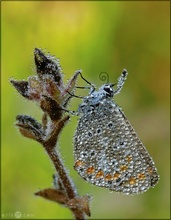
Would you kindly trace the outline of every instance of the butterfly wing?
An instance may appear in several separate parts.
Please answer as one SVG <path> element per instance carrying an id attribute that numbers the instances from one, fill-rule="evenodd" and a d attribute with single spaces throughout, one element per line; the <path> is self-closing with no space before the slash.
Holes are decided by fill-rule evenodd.
<path id="1" fill-rule="evenodd" d="M 146 192 L 150 187 L 154 187 L 158 181 L 158 175 L 153 161 L 146 149 L 143 145 L 132 126 L 131 125 L 120 108 L 112 101 L 106 101 L 95 107 L 90 111 L 87 111 L 79 120 L 78 126 L 74 138 L 74 145 L 75 169 L 83 179 L 95 185 L 108 188 L 114 191 L 126 194 L 136 194 Z"/>

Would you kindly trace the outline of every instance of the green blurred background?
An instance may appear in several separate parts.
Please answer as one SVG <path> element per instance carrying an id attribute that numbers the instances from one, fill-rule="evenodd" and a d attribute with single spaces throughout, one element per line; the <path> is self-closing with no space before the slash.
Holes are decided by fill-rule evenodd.
<path id="1" fill-rule="evenodd" d="M 114 219 L 156 219 L 170 219 L 170 152 L 169 148 L 170 142 L 169 112 L 170 82 L 170 29 L 169 21 L 170 16 L 169 1 L 144 1 L 134 2 L 120 1 L 107 2 L 99 1 L 75 2 L 25 1 L 15 2 L 1 2 L 2 12 L 1 42 L 2 64 L 1 92 L 2 114 L 1 122 L 2 130 L 1 139 L 2 147 L 1 153 L 2 169 L 2 204 L 2 218 L 10 219 L 15 217 L 14 214 L 18 211 L 22 213 L 22 218 L 47 219 L 71 219 L 72 215 L 69 210 L 56 204 L 34 196 L 35 191 L 52 186 L 52 175 L 54 171 L 53 166 L 39 144 L 21 136 L 14 126 L 15 116 L 19 114 L 28 114 L 40 120 L 42 113 L 35 104 L 24 100 L 9 83 L 10 76 L 16 79 L 26 79 L 30 75 L 34 74 L 33 52 L 35 47 L 42 48 L 59 58 L 65 74 L 64 79 L 66 83 L 76 69 L 82 69 L 85 78 L 98 86 L 102 84 L 99 78 L 99 72 L 108 72 L 111 82 L 115 83 L 123 68 L 127 68 L 129 75 L 122 91 L 115 99 L 122 108 L 155 161 L 160 177 L 159 184 L 154 188 L 141 195 L 133 196 L 127 196 L 115 193 L 110 193 L 109 190 L 93 186 L 80 178 L 73 168 L 73 150 L 72 139 L 77 123 L 77 117 L 72 116 L 70 122 L 66 127 L 61 135 L 60 142 L 60 149 L 62 157 L 78 190 L 80 195 L 91 194 L 93 198 L 91 205 L 91 219 L 109 218 Z M 75 111 L 82 100 L 73 99 L 69 108 Z M 77 90 L 76 94 L 86 95 L 88 91 Z M 78 85 L 86 85 L 83 81 L 79 79 Z"/>

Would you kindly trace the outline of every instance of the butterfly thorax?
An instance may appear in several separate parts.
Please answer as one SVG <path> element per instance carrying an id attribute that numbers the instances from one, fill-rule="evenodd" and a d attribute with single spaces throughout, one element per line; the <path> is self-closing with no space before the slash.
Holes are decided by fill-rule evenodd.
<path id="1" fill-rule="evenodd" d="M 92 90 L 94 91 L 90 91 L 89 95 L 85 97 L 84 96 L 83 102 L 79 107 L 78 112 L 81 113 L 85 113 L 83 114 L 90 112 L 94 109 L 100 105 L 104 105 L 107 102 L 111 102 L 109 101 L 113 98 L 114 94 L 113 84 L 109 83 L 111 84 L 105 84 L 100 87 L 98 91 Z"/>

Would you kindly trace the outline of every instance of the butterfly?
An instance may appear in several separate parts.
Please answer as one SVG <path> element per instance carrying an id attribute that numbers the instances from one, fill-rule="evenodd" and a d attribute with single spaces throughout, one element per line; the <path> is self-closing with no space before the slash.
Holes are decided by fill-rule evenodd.
<path id="1" fill-rule="evenodd" d="M 117 105 L 113 99 L 114 96 L 120 92 L 127 77 L 128 73 L 125 68 L 118 79 L 117 89 L 114 89 L 114 84 L 108 83 L 101 86 L 97 91 L 93 85 L 92 86 L 88 95 L 84 97 L 83 101 L 78 110 L 80 116 L 74 137 L 74 157 L 75 163 L 74 168 L 83 179 L 92 184 L 125 194 L 138 194 L 143 193 L 151 187 L 155 186 L 159 180 L 159 176 L 153 160 L 125 115 L 121 108 Z"/>

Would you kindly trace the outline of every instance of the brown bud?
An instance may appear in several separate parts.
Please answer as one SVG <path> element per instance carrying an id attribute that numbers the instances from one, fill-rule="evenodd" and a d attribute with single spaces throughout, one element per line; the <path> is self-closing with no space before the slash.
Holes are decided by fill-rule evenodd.
<path id="1" fill-rule="evenodd" d="M 29 98 L 28 91 L 28 82 L 26 81 L 20 81 L 14 80 L 10 80 L 10 81 L 18 92 L 24 97 L 27 98 Z"/>
<path id="2" fill-rule="evenodd" d="M 42 125 L 39 123 L 33 118 L 27 115 L 17 115 L 16 118 L 17 121 L 15 125 L 18 127 L 23 136 L 25 136 L 25 137 L 33 139 L 38 141 L 41 142 L 44 136 L 42 128 Z"/>
<path id="3" fill-rule="evenodd" d="M 52 75 L 54 79 L 54 81 L 58 84 L 56 85 L 62 86 L 62 73 L 60 65 L 58 60 L 53 57 L 54 56 L 49 55 L 45 55 L 40 49 L 36 48 L 35 49 L 34 54 L 36 69 L 37 69 L 37 73 L 40 78 L 44 75 Z"/>

